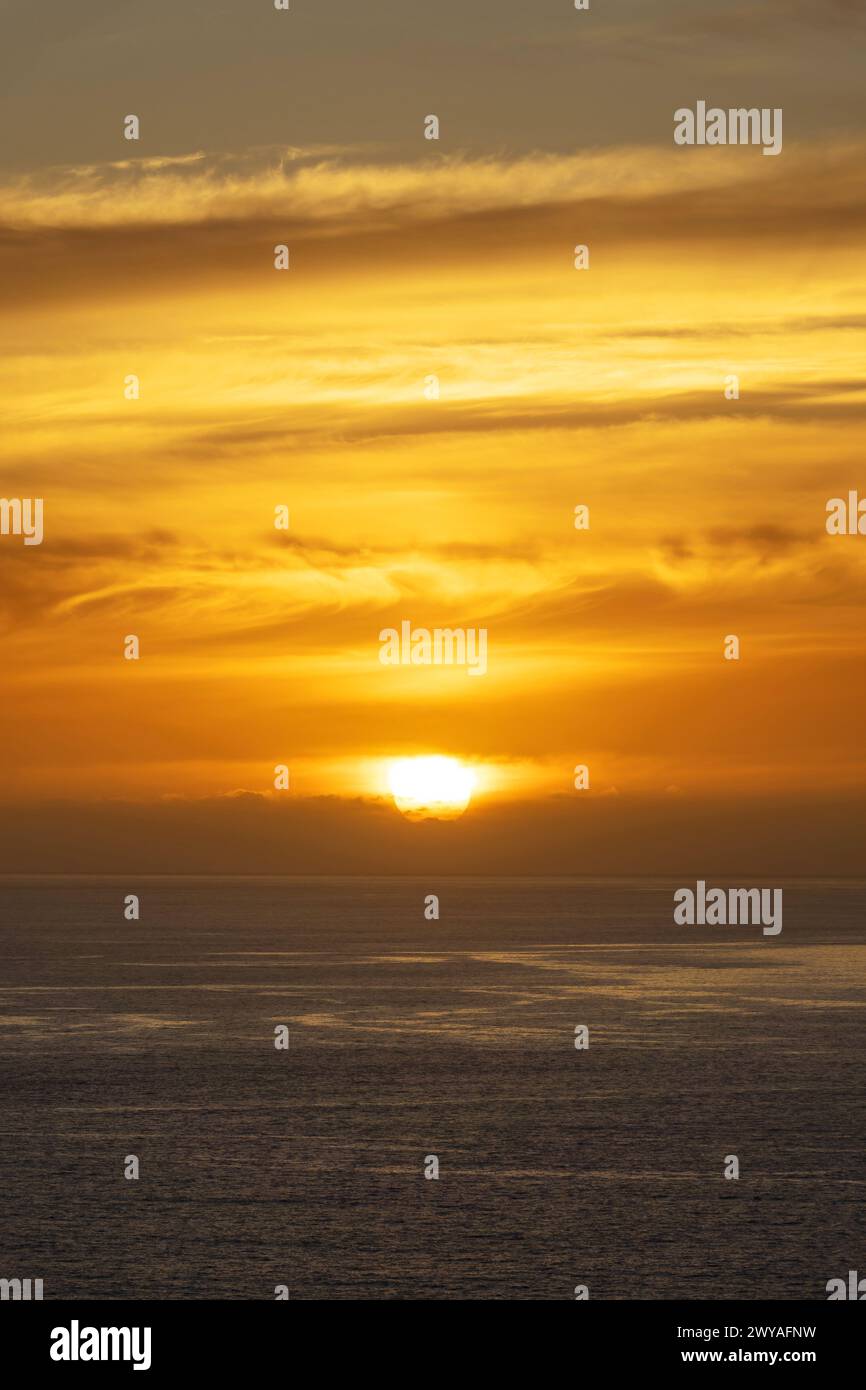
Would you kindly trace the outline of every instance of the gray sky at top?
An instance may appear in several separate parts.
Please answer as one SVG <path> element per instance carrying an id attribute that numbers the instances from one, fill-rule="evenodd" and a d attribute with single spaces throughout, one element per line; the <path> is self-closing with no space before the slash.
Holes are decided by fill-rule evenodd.
<path id="1" fill-rule="evenodd" d="M 382 160 L 422 156 L 431 147 L 421 139 L 423 116 L 435 112 L 443 122 L 438 151 L 503 154 L 533 150 L 569 151 L 618 143 L 670 144 L 674 109 L 702 98 L 715 105 L 783 106 L 786 140 L 863 132 L 866 0 L 591 0 L 590 12 L 575 12 L 572 0 L 292 0 L 289 13 L 275 11 L 271 0 L 0 0 L 0 168 L 19 170 L 153 154 L 176 155 L 199 150 L 234 152 L 260 146 L 371 146 Z M 143 140 L 134 147 L 121 138 L 122 118 L 130 112 L 141 116 Z"/>

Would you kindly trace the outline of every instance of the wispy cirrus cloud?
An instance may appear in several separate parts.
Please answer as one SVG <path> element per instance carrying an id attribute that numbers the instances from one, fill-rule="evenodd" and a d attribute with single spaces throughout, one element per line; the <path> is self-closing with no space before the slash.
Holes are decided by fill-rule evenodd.
<path id="1" fill-rule="evenodd" d="M 763 204 L 792 207 L 806 202 L 803 179 L 816 180 L 835 206 L 866 203 L 862 185 L 863 146 L 851 141 L 827 149 L 825 144 L 786 149 L 785 170 L 770 182 L 751 148 L 728 148 L 708 159 L 704 150 L 628 147 L 515 157 L 436 155 L 410 163 L 374 162 L 336 150 L 281 148 L 231 155 L 196 152 L 179 156 L 150 156 L 100 164 L 61 167 L 7 178 L 0 184 L 0 225 L 12 229 L 198 225 L 221 221 L 257 221 L 285 215 L 295 225 L 327 226 L 336 223 L 382 229 L 399 220 L 437 221 L 460 215 L 578 203 L 643 201 L 715 191 L 729 199 L 737 188 L 761 192 Z"/>

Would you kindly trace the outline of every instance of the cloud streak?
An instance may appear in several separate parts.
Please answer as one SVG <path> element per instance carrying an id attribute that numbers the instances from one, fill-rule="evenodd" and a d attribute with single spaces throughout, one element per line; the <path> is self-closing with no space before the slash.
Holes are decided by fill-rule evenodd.
<path id="1" fill-rule="evenodd" d="M 198 152 L 180 156 L 150 156 L 97 165 L 60 167 L 34 174 L 7 177 L 0 186 L 0 224 L 8 229 L 161 227 L 286 218 L 293 227 L 331 228 L 346 233 L 362 228 L 380 231 L 403 222 L 427 222 L 471 214 L 600 201 L 641 202 L 687 192 L 692 198 L 710 191 L 725 199 L 738 187 L 763 193 L 762 201 L 781 207 L 812 206 L 815 200 L 806 196 L 803 180 L 816 181 L 833 206 L 863 206 L 862 145 L 850 140 L 828 152 L 825 143 L 786 148 L 785 171 L 772 185 L 750 149 L 726 149 L 707 160 L 706 151 L 639 147 L 579 151 L 569 155 L 537 153 L 509 158 L 436 155 L 411 163 L 368 163 L 356 158 L 337 159 L 288 148 L 235 157 Z"/>

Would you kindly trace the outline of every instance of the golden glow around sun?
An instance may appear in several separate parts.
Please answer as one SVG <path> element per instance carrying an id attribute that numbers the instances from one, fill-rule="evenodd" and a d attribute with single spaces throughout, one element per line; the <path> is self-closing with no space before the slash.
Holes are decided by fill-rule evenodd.
<path id="1" fill-rule="evenodd" d="M 404 814 L 412 818 L 431 818 L 445 819 L 460 816 L 468 806 L 475 784 L 475 774 L 454 758 L 439 756 L 425 756 L 397 760 L 390 763 L 388 771 L 388 783 L 397 808 Z"/>

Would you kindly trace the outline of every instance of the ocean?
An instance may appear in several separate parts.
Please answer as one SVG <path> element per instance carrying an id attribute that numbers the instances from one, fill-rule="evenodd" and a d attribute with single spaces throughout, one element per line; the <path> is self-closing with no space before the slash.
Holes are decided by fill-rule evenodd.
<path id="1" fill-rule="evenodd" d="M 280 1285 L 302 1300 L 571 1300 L 581 1284 L 593 1300 L 826 1299 L 826 1281 L 865 1267 L 866 883 L 810 880 L 784 882 L 783 932 L 766 938 L 758 926 L 676 926 L 673 915 L 672 879 L 128 878 L 0 879 L 0 1277 L 43 1278 L 45 1299 L 273 1299 Z M 140 921 L 124 920 L 124 899 L 140 897 Z M 424 918 L 429 894 L 439 897 L 439 921 Z M 289 1048 L 274 1048 L 279 1025 L 289 1027 Z M 138 1159 L 138 1179 L 124 1177 L 130 1155 Z M 588 1047 L 574 1047 L 579 1026 L 588 1028 Z M 739 1179 L 722 1176 L 737 1158 Z"/>

